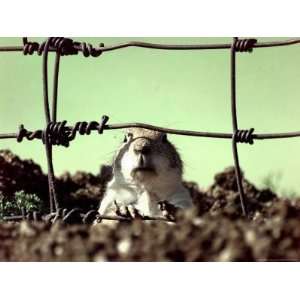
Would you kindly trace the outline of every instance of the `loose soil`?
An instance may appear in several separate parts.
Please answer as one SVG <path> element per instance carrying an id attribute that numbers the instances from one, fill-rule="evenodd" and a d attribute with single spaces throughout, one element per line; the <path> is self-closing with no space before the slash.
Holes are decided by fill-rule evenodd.
<path id="1" fill-rule="evenodd" d="M 215 176 L 214 182 L 210 188 L 203 190 L 190 181 L 185 183 L 190 192 L 195 204 L 194 209 L 177 212 L 175 224 L 158 221 L 148 221 L 134 220 L 130 222 L 113 222 L 109 225 L 104 224 L 90 225 L 78 224 L 70 225 L 59 222 L 52 224 L 44 222 L 0 222 L 0 261 L 296 261 L 300 260 L 300 202 L 296 199 L 282 199 L 268 189 L 259 190 L 244 178 L 243 184 L 247 201 L 248 217 L 242 216 L 238 191 L 233 170 L 231 166 Z M 15 191 L 23 190 L 27 193 L 34 193 L 44 200 L 44 210 L 47 210 L 48 192 L 47 179 L 40 167 L 30 160 L 22 160 L 7 150 L 1 150 L 0 155 L 0 190 L 4 196 L 11 196 Z M 102 166 L 98 174 L 94 175 L 84 172 L 78 172 L 73 175 L 67 173 L 57 178 L 58 195 L 63 206 L 69 208 L 78 207 L 86 211 L 97 208 L 105 190 L 105 186 L 111 175 L 110 166 Z"/>

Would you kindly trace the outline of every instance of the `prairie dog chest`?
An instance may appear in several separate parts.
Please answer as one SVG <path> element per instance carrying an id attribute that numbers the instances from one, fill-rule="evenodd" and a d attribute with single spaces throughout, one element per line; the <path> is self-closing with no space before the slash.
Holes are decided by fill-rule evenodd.
<path id="1" fill-rule="evenodd" d="M 159 203 L 160 199 L 156 194 L 144 189 L 144 188 L 140 187 L 136 187 L 135 189 L 130 188 L 132 189 L 125 188 L 120 190 L 116 193 L 117 197 L 116 198 L 116 202 L 121 205 L 133 205 L 141 214 L 151 216 L 157 215 L 155 216 L 161 215 L 159 208 L 158 201 Z"/>

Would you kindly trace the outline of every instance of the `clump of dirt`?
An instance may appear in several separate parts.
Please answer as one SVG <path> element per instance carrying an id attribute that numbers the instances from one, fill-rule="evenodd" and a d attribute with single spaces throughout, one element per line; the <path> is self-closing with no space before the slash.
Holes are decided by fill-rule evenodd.
<path id="1" fill-rule="evenodd" d="M 200 216 L 209 212 L 211 215 L 220 215 L 218 214 L 226 215 L 233 219 L 241 217 L 242 213 L 240 199 L 235 176 L 235 171 L 234 167 L 228 167 L 222 172 L 215 175 L 213 184 L 205 191 L 200 190 L 197 184 L 193 183 L 186 183 L 185 185 L 189 190 L 197 210 L 197 215 Z M 258 190 L 255 186 L 245 179 L 243 175 L 242 182 L 247 201 L 246 206 L 248 218 L 252 218 L 263 210 L 269 203 L 278 201 L 277 197 L 271 190 L 267 189 Z"/>
<path id="2" fill-rule="evenodd" d="M 0 190 L 4 196 L 12 197 L 16 191 L 22 190 L 29 194 L 35 194 L 41 199 L 48 199 L 48 194 L 47 190 L 48 186 L 47 179 L 46 175 L 42 173 L 41 167 L 35 163 L 31 160 L 21 160 L 18 156 L 14 155 L 11 151 L 7 150 L 0 150 Z"/>
<path id="3" fill-rule="evenodd" d="M 102 224 L 89 226 L 85 225 L 69 225 L 58 223 L 51 225 L 44 223 L 29 223 L 25 221 L 20 223 L 0 224 L 0 231 L 1 242 L 0 249 L 0 261 L 7 261 L 283 261 L 296 261 L 300 259 L 300 227 L 299 208 L 287 201 L 273 203 L 270 208 L 275 214 L 259 221 L 240 218 L 233 220 L 227 215 L 213 215 L 209 213 L 198 217 L 196 210 L 187 211 L 180 216 L 176 224 L 154 221 L 145 222 L 137 220 L 130 223 L 116 222 L 113 227 Z"/>
<path id="4" fill-rule="evenodd" d="M 0 150 L 0 191 L 2 195 L 13 200 L 13 196 L 16 191 L 23 191 L 28 194 L 36 194 L 39 198 L 43 200 L 43 213 L 47 213 L 49 209 L 49 204 L 48 183 L 47 176 L 42 172 L 41 167 L 31 160 L 23 160 L 8 150 Z M 57 178 L 56 179 L 57 194 L 62 207 L 70 209 L 76 207 L 86 211 L 97 208 L 104 192 L 106 184 L 112 175 L 111 166 L 102 165 L 100 169 L 99 173 L 95 175 L 85 172 L 76 172 L 73 176 L 69 173 L 65 173 Z"/>
<path id="5" fill-rule="evenodd" d="M 178 212 L 176 216 L 176 223 L 170 223 L 159 221 L 148 221 L 134 220 L 130 222 L 113 222 L 109 225 L 100 223 L 96 225 L 69 225 L 59 222 L 52 224 L 40 222 L 0 223 L 0 261 L 7 261 L 287 261 L 300 261 L 300 202 L 296 200 L 282 199 L 268 189 L 259 190 L 243 177 L 243 184 L 247 201 L 248 216 L 244 217 L 241 213 L 239 196 L 235 178 L 234 168 L 231 167 L 216 175 L 214 182 L 208 190 L 201 190 L 196 183 L 190 182 L 185 183 L 196 205 L 193 209 Z M 65 174 L 58 179 L 58 192 L 66 205 L 88 208 L 99 203 L 99 199 L 103 196 L 105 185 L 111 175 L 111 169 L 104 166 L 98 176 L 78 171 L 75 175 Z M 5 171 L 1 171 L 0 184 L 9 186 L 14 174 Z M 27 191 L 25 181 L 19 176 L 15 184 L 9 188 L 13 191 L 21 185 L 23 190 Z M 13 164 L 17 174 L 21 174 L 21 159 Z M 35 189 L 38 185 L 33 182 L 31 193 L 38 193 Z M 29 173 L 28 190 L 33 177 Z M 4 165 L 9 169 L 11 164 L 7 161 Z M 39 170 L 30 163 L 32 170 Z"/>
<path id="6" fill-rule="evenodd" d="M 57 180 L 57 191 L 60 202 L 62 207 L 70 209 L 77 207 L 84 211 L 87 211 L 93 209 L 97 209 L 102 198 L 105 192 L 106 184 L 110 179 L 112 175 L 112 171 L 110 166 L 102 165 L 99 174 L 95 175 L 85 172 L 79 171 L 72 175 L 70 173 L 66 173 L 60 176 Z"/>

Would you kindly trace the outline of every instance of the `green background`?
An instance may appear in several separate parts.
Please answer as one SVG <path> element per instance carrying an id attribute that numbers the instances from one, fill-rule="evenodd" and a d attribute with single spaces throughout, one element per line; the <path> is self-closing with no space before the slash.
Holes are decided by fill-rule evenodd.
<path id="1" fill-rule="evenodd" d="M 106 53 L 97 58 L 84 58 L 82 54 L 62 58 L 59 86 L 59 95 L 58 118 L 68 120 L 68 124 L 73 124 L 77 121 L 98 120 L 104 113 L 110 117 L 110 123 L 133 122 L 141 122 L 168 127 L 203 131 L 232 132 L 230 101 L 230 50 L 178 51 L 155 50 L 139 48 L 127 48 Z M 254 127 L 257 133 L 282 132 L 300 130 L 299 118 L 300 106 L 300 44 L 294 46 L 256 49 L 251 54 L 243 53 L 237 55 L 237 104 L 239 127 L 245 129 Z M 42 57 L 35 55 L 24 57 L 21 52 L 0 52 L 0 133 L 17 132 L 18 124 L 24 124 L 26 128 L 31 130 L 44 128 L 45 122 L 43 107 L 42 70 Z M 300 193 L 298 182 L 298 176 L 300 169 L 300 138 L 293 139 L 256 141 L 254 145 L 239 145 L 240 163 L 248 179 L 261 187 L 267 176 L 276 182 L 278 190 L 283 194 L 290 192 Z M 168 137 L 178 147 L 185 164 L 185 179 L 196 181 L 202 187 L 207 187 L 213 180 L 214 174 L 233 164 L 230 140 L 177 136 Z M 94 134 L 77 138 L 69 148 L 54 147 L 54 164 L 56 175 L 66 171 L 86 170 L 97 174 L 100 164 L 110 162 L 114 153 L 122 139 L 122 130 L 105 131 L 103 135 Z M 231 42 L 231 38 L 123 38 L 73 38 L 76 40 L 90 42 L 97 46 L 101 41 L 106 45 L 135 40 L 163 43 L 214 43 Z M 24 141 L 19 144 L 14 140 L 0 140 L 0 148 L 9 148 L 23 158 L 32 158 L 46 171 L 46 158 L 43 144 L 39 141 Z M 0 46 L 9 45 L 21 45 L 21 38 L 0 38 Z M 257 38 L 261 41 L 281 39 L 279 38 Z M 54 54 L 49 61 L 52 70 Z M 44 41 L 40 37 L 29 40 Z"/>

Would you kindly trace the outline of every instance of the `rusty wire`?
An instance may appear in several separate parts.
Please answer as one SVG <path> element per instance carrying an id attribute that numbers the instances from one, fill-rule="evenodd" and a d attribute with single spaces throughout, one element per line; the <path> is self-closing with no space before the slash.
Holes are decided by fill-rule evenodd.
<path id="1" fill-rule="evenodd" d="M 153 49 L 162 50 L 204 50 L 227 49 L 231 49 L 232 43 L 218 44 L 201 44 L 179 45 L 173 45 L 153 43 L 134 41 L 130 42 L 122 43 L 114 45 L 109 46 L 105 46 L 101 42 L 98 47 L 94 47 L 93 45 L 82 42 L 73 42 L 73 54 L 77 54 L 78 52 L 82 52 L 84 56 L 90 56 L 96 57 L 100 55 L 105 52 L 131 47 L 136 47 Z M 4 46 L 0 47 L 0 52 L 17 52 L 19 51 L 25 54 L 32 54 L 36 52 L 39 55 L 41 55 L 43 51 L 44 43 L 40 44 L 36 42 L 28 42 L 26 37 L 23 41 L 23 46 Z M 292 45 L 300 43 L 300 39 L 290 39 L 281 41 L 265 42 L 255 43 L 252 48 L 264 48 L 284 46 Z M 56 47 L 50 47 L 49 50 L 51 52 L 56 52 Z M 246 41 L 247 39 L 242 40 Z"/>
<path id="2" fill-rule="evenodd" d="M 102 220 L 108 220 L 124 222 L 128 222 L 132 221 L 132 217 L 127 216 L 123 216 L 115 215 L 117 216 L 107 215 L 100 215 L 97 210 L 91 210 L 85 213 L 83 213 L 80 209 L 76 208 L 69 210 L 60 208 L 55 211 L 43 216 L 39 213 L 35 211 L 31 212 L 26 212 L 25 209 L 22 209 L 21 215 L 7 216 L 3 217 L 4 221 L 19 221 L 23 220 L 32 221 L 40 221 L 42 220 L 51 223 L 53 223 L 59 220 L 62 222 L 69 224 L 76 223 L 91 224 L 95 221 L 98 223 L 102 222 Z M 154 221 L 175 222 L 175 219 L 170 217 L 161 217 L 139 216 L 140 220 Z"/>
<path id="3" fill-rule="evenodd" d="M 203 137 L 227 139 L 231 139 L 232 143 L 232 149 L 238 189 L 240 197 L 241 207 L 243 215 L 247 216 L 247 203 L 243 189 L 241 172 L 239 162 L 237 143 L 247 143 L 251 145 L 257 140 L 299 137 L 300 131 L 281 133 L 272 133 L 254 134 L 254 128 L 247 130 L 240 130 L 238 124 L 236 106 L 236 52 L 252 52 L 254 48 L 264 48 L 293 45 L 300 43 L 300 39 L 294 39 L 281 41 L 265 42 L 258 43 L 256 39 L 243 39 L 233 38 L 232 44 L 211 44 L 177 45 L 158 44 L 134 41 L 110 46 L 104 46 L 102 42 L 98 47 L 82 42 L 77 42 L 67 38 L 49 38 L 44 42 L 40 44 L 36 42 L 29 42 L 27 38 L 23 38 L 23 46 L 12 46 L 0 47 L 0 52 L 9 52 L 22 51 L 24 55 L 31 55 L 35 53 L 39 55 L 43 55 L 43 67 L 42 71 L 43 77 L 44 105 L 46 124 L 45 130 L 28 131 L 21 123 L 18 133 L 10 133 L 0 134 L 0 139 L 16 139 L 18 143 L 25 139 L 29 140 L 40 139 L 45 145 L 48 168 L 49 198 L 50 204 L 50 217 L 63 218 L 77 213 L 84 219 L 89 217 L 92 213 L 82 214 L 75 209 L 68 213 L 60 207 L 56 192 L 52 153 L 52 145 L 58 145 L 69 146 L 71 141 L 75 139 L 77 132 L 81 135 L 85 134 L 89 135 L 92 131 L 97 131 L 100 135 L 105 130 L 138 127 L 155 130 L 162 132 L 173 134 L 199 137 Z M 88 122 L 84 121 L 78 122 L 73 126 L 67 126 L 67 120 L 57 122 L 58 82 L 61 56 L 68 55 L 77 55 L 81 51 L 85 58 L 89 56 L 96 57 L 100 56 L 104 52 L 125 48 L 129 47 L 137 47 L 166 50 L 197 50 L 230 49 L 231 107 L 233 133 L 227 133 L 205 132 L 185 130 L 179 130 L 140 123 L 107 124 L 109 118 L 103 115 L 99 122 L 95 121 Z M 54 69 L 52 111 L 50 107 L 48 95 L 48 52 L 55 52 L 56 56 Z M 125 221 L 128 219 L 121 217 L 102 216 L 99 218 L 104 219 Z M 15 220 L 25 218 L 24 214 L 21 216 L 7 217 Z M 148 218 L 146 219 L 169 221 L 164 218 Z M 38 218 L 38 215 L 32 216 L 28 215 L 27 218 Z"/>

